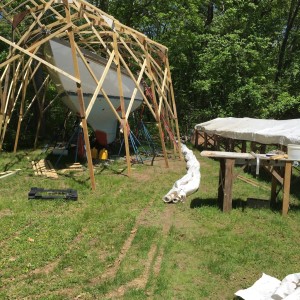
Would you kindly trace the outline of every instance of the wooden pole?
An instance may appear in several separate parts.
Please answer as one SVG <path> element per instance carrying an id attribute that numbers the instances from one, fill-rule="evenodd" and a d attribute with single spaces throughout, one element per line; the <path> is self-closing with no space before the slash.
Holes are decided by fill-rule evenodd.
<path id="1" fill-rule="evenodd" d="M 37 126 L 35 139 L 34 144 L 34 149 L 36 149 L 37 148 L 38 138 L 42 121 L 43 117 L 43 113 L 45 100 L 45 89 L 43 95 L 41 102 L 39 98 L 37 102 L 38 103 L 39 115 L 38 122 Z M 35 90 L 37 91 L 36 85 L 34 83 Z"/>
<path id="2" fill-rule="evenodd" d="M 17 129 L 14 146 L 14 153 L 16 153 L 18 145 L 20 132 L 21 125 L 23 117 L 24 110 L 24 106 L 26 93 L 28 83 L 28 79 L 29 73 L 28 70 L 24 79 L 24 83 L 22 87 L 22 96 L 20 108 Z"/>
<path id="3" fill-rule="evenodd" d="M 161 122 L 160 115 L 158 109 L 158 107 L 156 97 L 155 88 L 153 80 L 153 76 L 151 66 L 151 62 L 149 57 L 148 48 L 146 43 L 146 41 L 144 46 L 145 48 L 145 54 L 147 62 L 147 65 L 148 71 L 151 76 L 150 81 L 151 79 L 151 88 L 153 100 L 153 103 L 156 116 L 156 121 L 158 126 L 161 143 L 163 153 L 164 157 L 165 163 L 166 168 L 170 167 L 169 166 L 166 148 L 164 138 Z"/>
<path id="4" fill-rule="evenodd" d="M 176 106 L 174 93 L 172 81 L 168 57 L 166 54 L 166 67 L 168 71 L 169 87 L 170 87 L 171 97 L 172 104 L 173 108 L 175 123 L 177 139 L 178 142 L 179 154 L 180 159 L 183 160 L 183 158 L 181 150 L 181 144 L 179 126 L 178 121 L 177 110 Z"/>
<path id="5" fill-rule="evenodd" d="M 86 117 L 84 101 L 82 88 L 81 84 L 79 67 L 77 58 L 75 42 L 73 28 L 68 28 L 68 33 L 72 54 L 73 63 L 74 67 L 74 71 L 77 82 L 76 81 L 78 99 L 80 106 L 80 114 L 82 125 L 83 130 L 86 149 L 86 154 L 87 158 L 90 177 L 92 190 L 96 189 L 94 172 L 91 154 L 90 141 L 89 143 L 88 129 Z M 70 14 L 68 2 L 67 0 L 63 0 L 65 6 L 67 21 L 70 22 Z"/>
<path id="6" fill-rule="evenodd" d="M 121 126 L 123 126 L 123 130 L 125 145 L 126 156 L 127 166 L 127 173 L 129 177 L 131 174 L 131 162 L 128 137 L 129 133 L 127 123 L 126 113 L 125 108 L 124 98 L 122 81 L 122 77 L 120 61 L 120 55 L 118 47 L 117 38 L 117 34 L 113 34 L 113 40 L 115 55 L 117 66 L 118 88 L 119 86 L 120 102 L 122 118 L 122 122 Z"/>

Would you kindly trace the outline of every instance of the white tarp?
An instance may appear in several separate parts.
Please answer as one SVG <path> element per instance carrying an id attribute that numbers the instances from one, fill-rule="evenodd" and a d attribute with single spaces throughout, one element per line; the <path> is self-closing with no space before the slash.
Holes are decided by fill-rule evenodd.
<path id="1" fill-rule="evenodd" d="M 262 277 L 258 280 L 250 287 L 246 289 L 237 291 L 235 295 L 245 300 L 300 300 L 300 273 L 296 273 L 288 275 L 281 281 L 271 276 L 267 275 L 263 273 Z"/>
<path id="2" fill-rule="evenodd" d="M 300 119 L 278 120 L 269 119 L 237 118 L 229 117 L 227 118 L 218 118 L 196 125 L 194 129 L 211 134 L 215 134 L 224 137 L 239 140 L 244 140 L 256 142 L 264 144 L 279 144 L 283 145 L 294 144 L 300 144 Z"/>

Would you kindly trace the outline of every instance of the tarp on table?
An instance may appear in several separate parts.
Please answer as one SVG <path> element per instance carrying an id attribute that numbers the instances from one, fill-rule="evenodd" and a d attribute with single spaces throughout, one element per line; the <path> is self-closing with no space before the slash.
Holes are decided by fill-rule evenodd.
<path id="1" fill-rule="evenodd" d="M 218 118 L 202 123 L 195 125 L 195 130 L 202 131 L 208 134 L 215 134 L 224 137 L 239 140 L 243 140 L 256 142 L 264 144 L 278 144 L 282 145 L 295 144 L 300 144 L 300 119 L 279 120 L 267 119 L 242 118 L 227 117 L 229 118 Z"/>

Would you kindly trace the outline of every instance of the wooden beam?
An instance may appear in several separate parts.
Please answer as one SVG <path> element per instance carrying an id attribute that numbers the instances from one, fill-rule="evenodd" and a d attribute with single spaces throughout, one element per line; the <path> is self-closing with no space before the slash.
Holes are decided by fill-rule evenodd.
<path id="1" fill-rule="evenodd" d="M 87 22 L 89 24 L 90 24 L 92 30 L 94 34 L 98 39 L 101 43 L 102 45 L 106 50 L 109 55 L 111 55 L 111 51 L 108 49 L 108 45 L 104 42 L 102 38 L 98 32 L 95 28 L 93 24 L 90 20 L 86 14 L 85 12 L 83 15 L 83 16 Z"/>
<path id="2" fill-rule="evenodd" d="M 168 168 L 169 166 L 166 148 L 164 138 L 161 122 L 160 114 L 159 113 L 158 108 L 155 91 L 155 87 L 152 79 L 151 84 L 151 88 L 153 100 L 154 107 L 155 111 L 156 121 L 158 126 L 160 139 L 165 162 L 165 166 Z M 151 67 L 151 63 L 147 49 L 147 43 L 145 46 L 145 54 L 147 62 L 148 71 L 150 74 L 153 79 Z"/>
<path id="3" fill-rule="evenodd" d="M 86 59 L 82 53 L 79 47 L 76 44 L 76 48 L 79 54 L 79 55 L 83 61 L 86 67 L 90 73 L 94 80 L 97 86 L 98 86 L 99 82 L 96 76 L 93 71 L 90 67 Z M 116 119 L 121 123 L 122 121 L 118 113 L 110 100 L 108 96 L 102 87 L 101 86 L 100 91 L 104 97 L 105 100 L 109 105 L 111 109 L 115 115 Z M 113 52 L 114 54 L 114 51 Z"/>
<path id="4" fill-rule="evenodd" d="M 150 111 L 154 117 L 155 119 L 156 117 L 156 115 L 154 111 L 153 110 L 152 106 L 149 102 L 147 98 L 144 94 L 144 91 L 142 91 L 135 78 L 132 74 L 132 73 L 122 56 L 120 56 L 120 61 L 121 59 L 122 64 L 128 72 L 128 73 L 131 78 L 135 83 L 140 92 L 143 96 L 143 98 Z"/>
<path id="5" fill-rule="evenodd" d="M 282 177 L 277 171 L 274 166 L 268 165 L 263 165 L 264 168 L 269 171 L 272 176 L 277 179 L 279 183 L 283 185 L 284 179 Z"/>
<path id="6" fill-rule="evenodd" d="M 50 1 L 46 3 L 47 4 L 42 6 L 44 6 L 43 9 L 37 17 L 36 16 L 35 23 L 34 21 L 26 31 L 26 33 L 22 36 L 18 42 L 18 46 L 20 46 L 26 39 L 27 41 L 28 36 L 30 35 L 31 31 L 37 24 L 44 14 L 52 4 L 54 0 L 50 0 Z M 28 7 L 30 10 L 31 13 L 31 9 Z"/>
<path id="7" fill-rule="evenodd" d="M 59 30 L 54 33 L 53 33 L 42 40 L 32 45 L 25 50 L 29 52 L 32 54 L 34 54 L 38 48 L 43 44 L 54 37 L 57 37 L 60 33 L 66 31 L 70 26 L 71 28 L 72 24 L 68 24 Z M 5 64 L 3 63 L 3 66 L 8 64 L 20 58 L 23 55 L 17 54 L 12 57 L 8 58 L 5 62 Z M 2 65 L 0 65 L 0 69 L 2 66 Z"/>
<path id="8" fill-rule="evenodd" d="M 166 83 L 168 72 L 167 68 L 166 68 L 164 73 L 164 77 L 161 90 L 162 93 L 159 98 L 159 107 L 158 109 L 160 114 L 161 110 L 163 97 L 164 90 L 166 85 Z"/>
<path id="9" fill-rule="evenodd" d="M 132 106 L 134 102 L 138 89 L 137 87 L 140 85 L 147 63 L 146 59 L 145 59 L 141 70 L 138 78 L 137 81 L 135 81 L 136 86 L 133 91 L 131 99 L 127 109 L 126 116 L 126 118 L 127 120 L 131 111 Z"/>
<path id="10" fill-rule="evenodd" d="M 173 87 L 171 75 L 169 61 L 168 57 L 166 55 L 166 67 L 168 71 L 168 76 L 170 88 L 171 98 L 172 105 L 174 116 L 177 139 L 177 142 L 179 150 L 179 155 L 181 160 L 183 160 L 183 156 L 181 152 L 181 143 L 179 127 L 178 121 L 177 110 L 175 101 L 175 97 Z"/>
<path id="11" fill-rule="evenodd" d="M 68 32 L 70 43 L 75 75 L 77 79 L 76 83 L 77 89 L 78 99 L 80 106 L 80 113 L 83 130 L 86 149 L 86 154 L 87 158 L 90 177 L 92 190 L 96 189 L 95 179 L 92 160 L 91 154 L 90 141 L 89 143 L 88 129 L 84 102 L 83 93 L 81 85 L 80 74 L 77 55 L 76 52 L 76 47 L 75 43 L 74 34 L 71 27 Z M 70 18 L 69 6 L 67 0 L 63 0 L 63 1 L 65 5 L 65 9 L 68 22 Z"/>
<path id="12" fill-rule="evenodd" d="M 30 57 L 40 62 L 51 69 L 69 78 L 73 81 L 80 84 L 80 80 L 79 79 L 56 67 L 37 56 L 31 53 L 27 50 L 18 46 L 1 36 L 0 35 L 0 40 L 8 44 L 22 52 Z M 5 62 L 1 64 L 0 65 L 0 69 L 6 65 L 7 63 Z"/>
<path id="13" fill-rule="evenodd" d="M 86 110 L 86 117 L 87 119 L 89 115 L 96 100 L 100 91 L 102 88 L 102 86 L 110 68 L 115 55 L 115 54 L 114 50 L 111 54 L 109 59 L 105 67 L 100 79 L 97 83 L 97 86 L 95 90 L 92 98 Z"/>
<path id="14" fill-rule="evenodd" d="M 115 55 L 117 66 L 117 71 L 118 83 L 120 98 L 120 104 L 121 108 L 122 120 L 121 126 L 123 126 L 123 132 L 125 144 L 126 157 L 127 165 L 127 173 L 129 177 L 131 174 L 131 163 L 129 145 L 128 137 L 130 133 L 128 129 L 127 118 L 126 119 L 125 108 L 124 97 L 123 90 L 122 77 L 120 61 L 120 55 L 117 42 L 117 36 L 115 33 L 113 37 L 113 41 L 114 49 L 116 54 Z"/>

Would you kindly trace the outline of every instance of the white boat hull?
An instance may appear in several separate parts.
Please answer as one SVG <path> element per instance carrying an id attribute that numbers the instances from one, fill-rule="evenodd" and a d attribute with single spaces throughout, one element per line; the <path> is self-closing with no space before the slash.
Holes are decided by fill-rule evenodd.
<path id="1" fill-rule="evenodd" d="M 115 140 L 117 132 L 118 121 L 114 113 L 100 92 L 87 119 L 88 124 L 92 127 L 95 132 L 96 138 L 99 144 L 104 146 L 111 143 Z M 49 62 L 71 75 L 74 76 L 74 67 L 70 47 L 66 42 L 55 39 L 49 41 L 45 48 L 45 59 Z M 76 83 L 68 77 L 63 75 L 48 68 L 48 71 L 53 82 L 54 82 L 64 104 L 75 113 L 80 114 L 80 106 L 76 90 Z M 111 67 L 108 72 L 102 86 L 109 98 L 112 104 L 121 116 L 119 89 L 118 85 L 117 72 L 115 68 Z M 80 73 L 81 83 L 84 99 L 85 108 L 87 108 L 93 96 L 96 87 L 96 83 L 89 71 L 82 60 L 78 55 L 78 62 Z M 88 62 L 90 67 L 99 81 L 105 69 L 107 61 L 103 59 L 97 59 L 96 55 L 84 50 L 84 54 Z M 126 74 L 122 72 L 122 77 L 123 91 L 125 103 L 125 110 L 127 109 L 135 87 L 134 81 Z M 132 106 L 131 113 L 135 110 L 143 103 L 143 95 L 138 91 Z"/>

